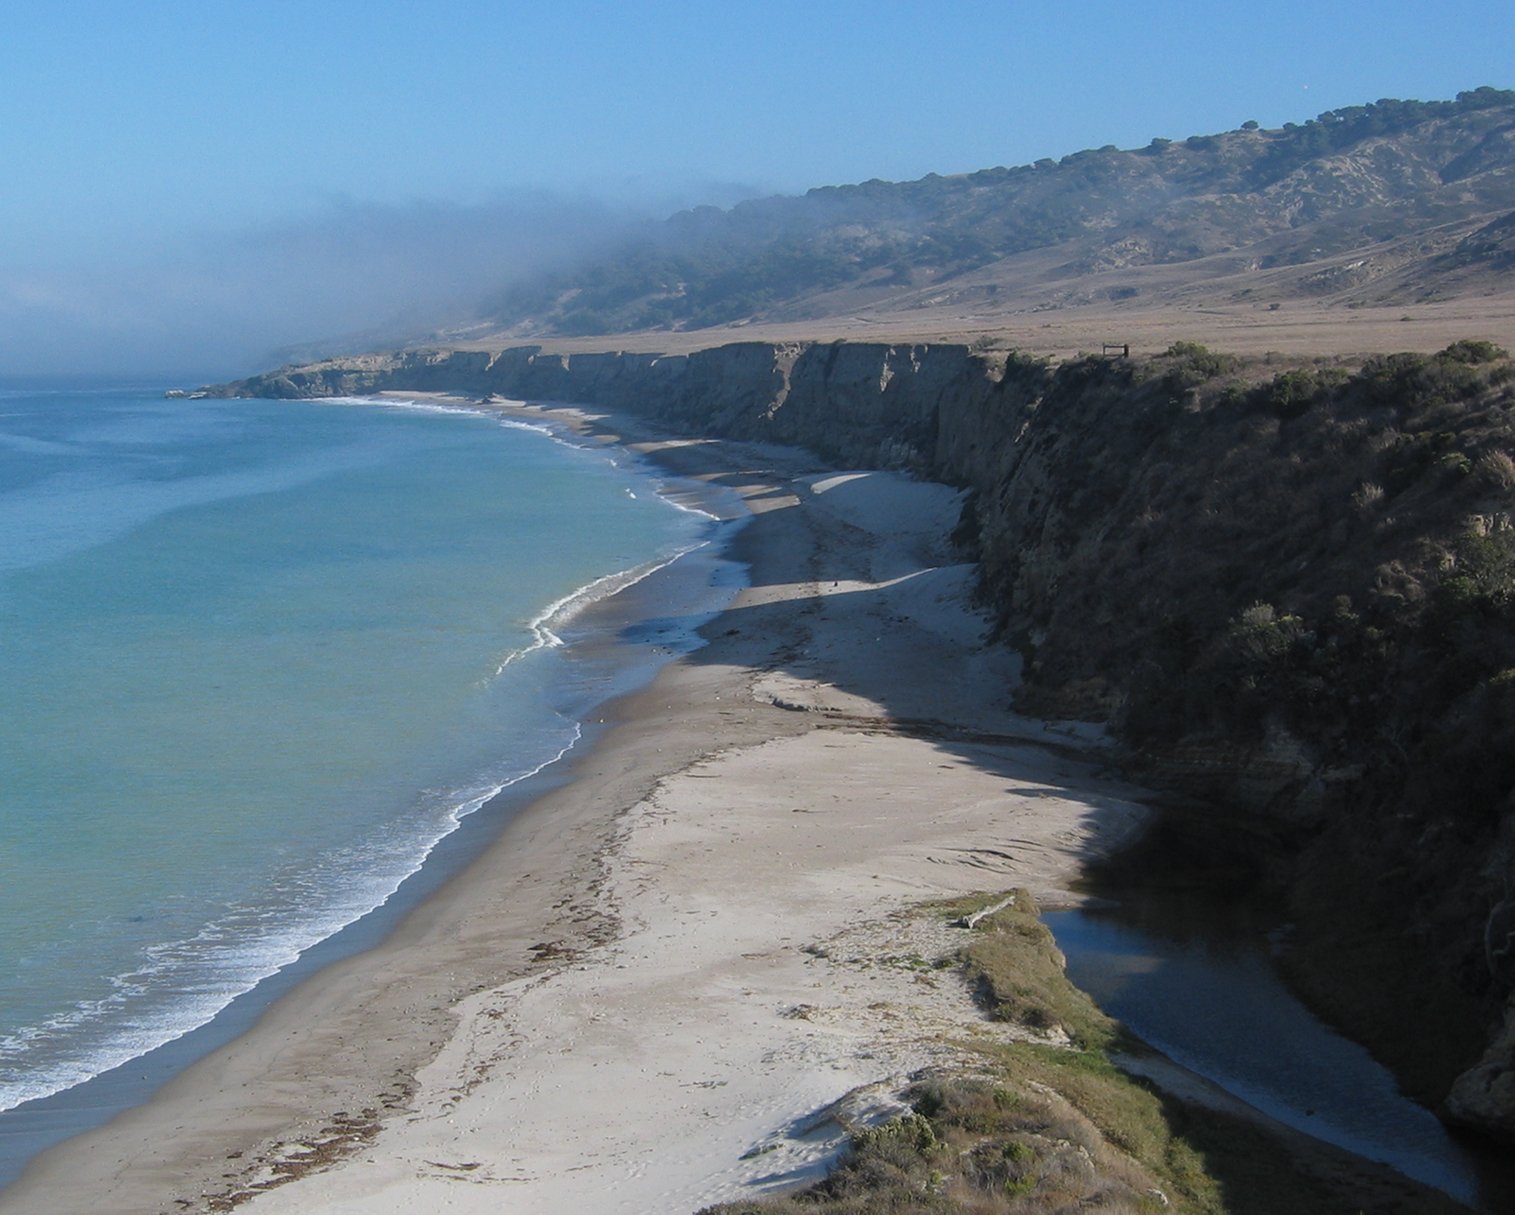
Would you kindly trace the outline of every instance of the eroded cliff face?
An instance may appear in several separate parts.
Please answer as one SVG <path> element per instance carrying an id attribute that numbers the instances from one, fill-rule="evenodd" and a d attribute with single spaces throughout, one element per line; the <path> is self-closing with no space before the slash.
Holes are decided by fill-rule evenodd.
<path id="1" fill-rule="evenodd" d="M 1005 638 L 1027 658 L 1019 702 L 1033 713 L 1108 719 L 1143 777 L 1273 833 L 1289 861 L 1271 875 L 1299 928 L 1293 974 L 1318 1005 L 1398 1068 L 1409 1087 L 1473 1128 L 1515 1141 L 1515 1017 L 1504 1020 L 1515 979 L 1515 615 L 1515 370 L 1486 350 L 1377 360 L 1355 375 L 1244 366 L 1191 346 L 1142 363 L 1088 359 L 1059 365 L 951 345 L 741 343 L 685 355 L 411 351 L 282 370 L 218 390 L 228 395 L 307 397 L 397 391 L 442 391 L 628 410 L 690 433 L 802 445 L 843 466 L 898 468 L 974 491 L 959 535 L 977 550 L 985 594 Z"/>
<path id="2" fill-rule="evenodd" d="M 572 402 L 635 412 L 674 425 L 722 436 L 804 445 L 837 462 L 901 468 L 966 484 L 954 466 L 962 455 L 965 469 L 977 467 L 972 451 L 995 449 L 983 441 L 983 410 L 997 394 L 1004 360 L 974 355 L 962 346 L 893 347 L 888 345 L 739 343 L 686 355 L 556 354 L 531 345 L 498 352 L 412 351 L 287 368 L 216 390 L 225 393 L 281 398 L 353 395 L 389 390 L 444 391 L 542 401 Z"/>

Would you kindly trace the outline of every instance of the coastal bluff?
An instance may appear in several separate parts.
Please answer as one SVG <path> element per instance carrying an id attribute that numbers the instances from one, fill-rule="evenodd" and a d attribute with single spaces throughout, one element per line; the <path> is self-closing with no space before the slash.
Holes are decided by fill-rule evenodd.
<path id="1" fill-rule="evenodd" d="M 563 353 L 535 345 L 489 351 L 413 350 L 315 362 L 204 390 L 210 395 L 293 399 L 419 391 L 580 405 L 629 413 L 683 434 L 801 445 L 840 467 L 893 468 L 971 491 L 953 538 L 975 556 L 1000 635 L 1025 657 L 1023 686 L 1005 691 L 1030 713 L 1108 721 L 1132 770 L 1176 794 L 1183 816 L 1282 905 L 1293 928 L 1289 973 L 1316 1007 L 1395 1067 L 1407 1088 L 1463 1127 L 1515 1143 L 1515 479 L 1515 367 L 1488 342 L 1460 342 L 1435 355 L 1393 355 L 1338 362 L 1232 358 L 1183 341 L 1153 358 L 1048 360 L 952 344 L 745 342 L 683 354 Z"/>

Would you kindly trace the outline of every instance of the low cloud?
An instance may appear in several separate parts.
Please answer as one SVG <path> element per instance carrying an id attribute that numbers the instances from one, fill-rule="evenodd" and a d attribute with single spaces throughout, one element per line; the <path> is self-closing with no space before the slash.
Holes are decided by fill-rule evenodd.
<path id="1" fill-rule="evenodd" d="M 523 193 L 476 204 L 423 201 L 394 206 L 339 200 L 321 213 L 226 233 L 185 236 L 113 264 L 59 265 L 0 271 L 0 374 L 124 373 L 232 375 L 263 368 L 280 348 L 364 337 L 387 341 L 476 318 L 480 301 L 513 281 L 593 255 L 650 217 L 648 209 L 540 193 Z"/>

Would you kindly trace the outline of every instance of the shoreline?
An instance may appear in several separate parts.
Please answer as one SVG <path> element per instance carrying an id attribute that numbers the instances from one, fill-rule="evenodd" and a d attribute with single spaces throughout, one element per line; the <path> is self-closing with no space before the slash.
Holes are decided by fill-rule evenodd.
<path id="1" fill-rule="evenodd" d="M 396 889 L 378 905 L 300 951 L 298 958 L 238 993 L 211 1018 L 165 1037 L 160 1043 L 85 1080 L 0 1113 L 0 1191 L 15 1182 L 36 1157 L 77 1136 L 93 1132 L 113 1116 L 143 1105 L 187 1068 L 247 1032 L 269 1006 L 321 969 L 380 944 L 407 913 L 432 893 L 497 834 L 518 808 L 561 781 L 566 758 L 587 744 L 569 742 L 563 752 L 532 770 L 524 769 L 456 815 L 451 830 L 426 846 Z M 579 731 L 590 733 L 597 706 L 629 688 L 645 685 L 668 654 L 700 643 L 692 635 L 657 638 L 657 644 L 593 641 L 594 637 L 652 613 L 640 599 L 642 582 L 657 586 L 657 598 L 684 605 L 695 620 L 714 613 L 731 592 L 720 577 L 726 564 L 720 553 L 739 506 L 693 487 L 670 484 L 662 471 L 639 464 L 633 469 L 636 492 L 645 498 L 656 485 L 680 509 L 700 517 L 703 535 L 640 566 L 596 579 L 547 607 L 530 625 L 542 646 L 559 646 L 553 627 L 563 631 L 573 643 L 558 651 L 558 675 L 548 693 L 548 709 L 575 718 Z M 519 427 L 558 446 L 583 449 L 593 461 L 614 461 L 561 425 L 536 422 Z M 478 409 L 448 409 L 476 416 Z M 367 401 L 368 409 L 382 408 L 382 402 Z"/>
<path id="2" fill-rule="evenodd" d="M 425 1205 L 431 1186 L 459 1202 L 459 1177 L 482 1207 L 499 1201 L 492 1179 L 528 1204 L 524 1209 L 563 1209 L 613 1183 L 623 1211 L 658 1203 L 607 1172 L 604 1137 L 571 1139 L 560 1124 L 528 1163 L 457 1160 L 453 1170 L 415 1164 L 447 1153 L 434 1144 L 408 1149 L 395 1141 L 444 1133 L 459 1113 L 524 1100 L 533 1125 L 603 1119 L 607 1093 L 563 1096 L 549 1111 L 541 1085 L 604 1083 L 581 1069 L 614 1059 L 558 1059 L 536 1085 L 507 1081 L 523 1042 L 643 1032 L 701 977 L 684 973 L 658 996 L 622 989 L 623 1002 L 644 1011 L 617 1027 L 586 1011 L 582 1020 L 562 1016 L 571 992 L 580 1009 L 606 1002 L 610 983 L 712 950 L 708 966 L 752 972 L 725 976 L 749 994 L 724 1012 L 702 1003 L 710 1070 L 731 1070 L 731 1044 L 804 1044 L 787 1072 L 769 1067 L 761 1114 L 730 1118 L 728 1079 L 673 1085 L 674 1111 L 708 1094 L 693 1128 L 716 1123 L 714 1154 L 676 1168 L 655 1161 L 659 1144 L 695 1141 L 648 1113 L 646 1091 L 635 1102 L 616 1161 L 641 1160 L 639 1178 L 689 1208 L 751 1191 L 775 1160 L 739 1160 L 760 1125 L 773 1131 L 859 1087 L 896 1076 L 919 1055 L 921 1043 L 892 1041 L 885 1025 L 864 1049 L 848 1016 L 826 1031 L 823 1018 L 784 1016 L 807 1002 L 781 994 L 819 986 L 813 973 L 828 964 L 807 949 L 928 898 L 1021 884 L 1066 899 L 1066 883 L 1090 849 L 1114 848 L 1143 816 L 1133 790 L 1102 777 L 1086 763 L 1032 747 L 1061 737 L 1039 723 L 1022 721 L 1002 707 L 1014 658 L 1006 653 L 974 656 L 978 622 L 964 607 L 967 567 L 940 551 L 957 496 L 943 488 L 877 474 L 834 474 L 804 454 L 735 444 L 646 439 L 588 412 L 545 414 L 632 447 L 671 472 L 742 493 L 755 517 L 734 541 L 753 585 L 704 631 L 709 645 L 666 666 L 646 690 L 611 702 L 604 731 L 475 860 L 412 911 L 381 946 L 324 968 L 277 1002 L 247 1034 L 192 1066 L 154 1098 L 106 1127 L 51 1150 L 0 1196 L 0 1209 L 76 1210 L 109 1197 L 113 1210 L 214 1209 L 282 1178 L 310 1174 L 251 1200 L 250 1210 L 348 1210 L 349 1193 L 366 1211 Z M 737 866 L 715 888 L 726 897 L 736 882 L 759 881 L 750 898 L 712 900 L 707 886 L 679 892 L 644 876 L 668 865 L 672 821 L 700 841 L 673 841 L 686 864 L 674 870 L 707 877 L 715 856 Z M 841 1138 L 802 1146 L 800 1164 L 815 1169 Z M 662 1063 L 690 1063 L 688 1038 L 663 1043 Z M 914 823 L 879 815 L 880 799 L 906 804 Z M 654 928 L 654 913 L 677 895 L 686 911 Z M 1025 813 L 1008 848 L 1001 821 L 1008 806 Z M 971 1021 L 981 1014 L 953 991 L 942 1000 Z M 697 828 L 718 788 L 726 816 Z M 683 920 L 722 925 L 713 942 Z M 511 1026 L 512 1042 L 489 1041 L 490 1026 Z M 770 799 L 783 787 L 790 801 L 781 818 Z"/>

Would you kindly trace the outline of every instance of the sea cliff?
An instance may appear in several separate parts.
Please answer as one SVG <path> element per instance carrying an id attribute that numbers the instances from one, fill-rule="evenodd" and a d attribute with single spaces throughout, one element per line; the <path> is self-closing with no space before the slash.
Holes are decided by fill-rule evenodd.
<path id="1" fill-rule="evenodd" d="M 979 558 L 984 600 L 1026 661 L 1020 704 L 1043 715 L 1097 717 L 1110 722 L 1133 769 L 1186 797 L 1194 813 L 1233 835 L 1297 927 L 1290 970 L 1314 1003 L 1396 1066 L 1408 1087 L 1467 1128 L 1515 1141 L 1515 751 L 1515 372 L 1502 350 L 1468 341 L 1433 356 L 1387 356 L 1344 367 L 1236 360 L 1183 342 L 1151 360 L 1086 358 L 1060 364 L 954 345 L 740 343 L 684 355 L 555 353 L 533 345 L 495 352 L 408 351 L 292 367 L 210 391 L 282 399 L 417 390 L 584 404 L 639 414 L 682 432 L 801 445 L 842 466 L 897 468 L 973 491 L 955 536 Z"/>

